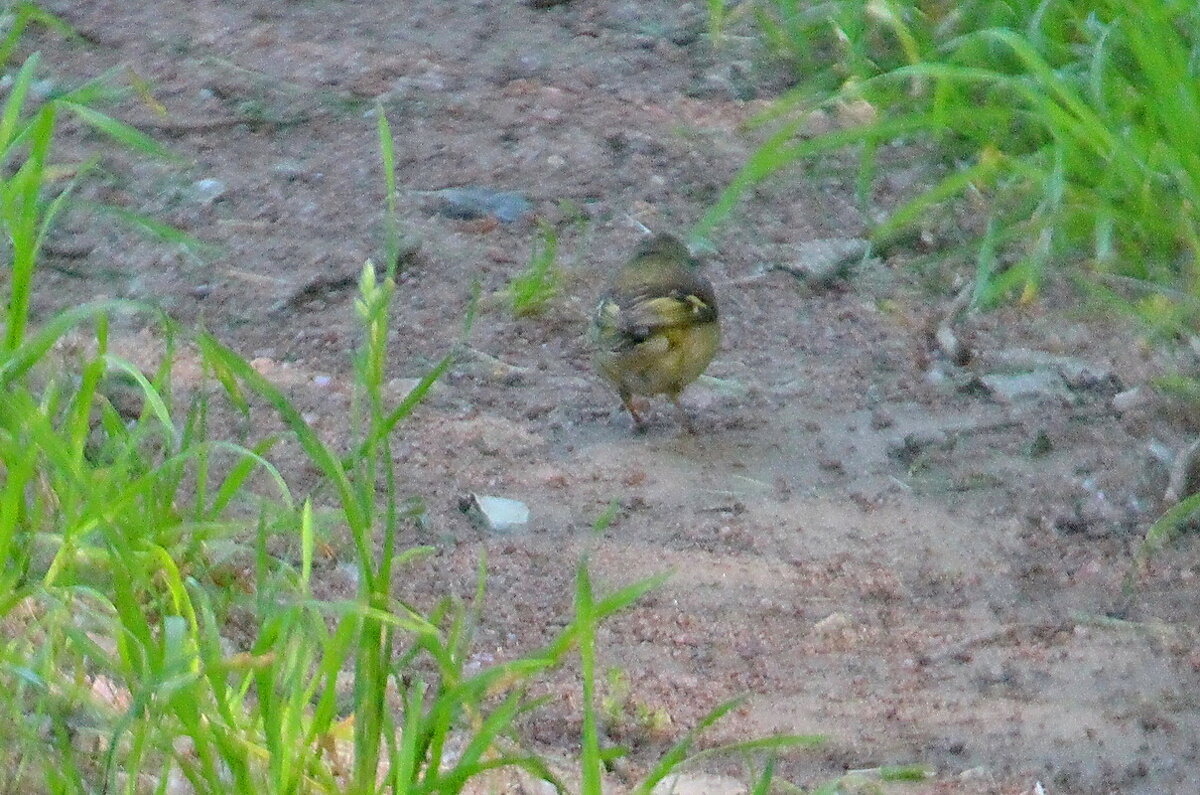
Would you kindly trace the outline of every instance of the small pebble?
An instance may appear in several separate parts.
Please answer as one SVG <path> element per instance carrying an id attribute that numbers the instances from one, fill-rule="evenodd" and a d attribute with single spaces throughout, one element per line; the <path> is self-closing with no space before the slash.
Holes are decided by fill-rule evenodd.
<path id="1" fill-rule="evenodd" d="M 517 500 L 494 496 L 470 494 L 459 499 L 459 508 L 474 522 L 480 525 L 483 529 L 498 532 L 505 532 L 515 530 L 527 524 L 530 518 L 530 511 L 525 504 Z"/>
<path id="2" fill-rule="evenodd" d="M 212 178 L 207 178 L 196 181 L 192 186 L 192 198 L 203 204 L 210 204 L 225 194 L 227 189 L 226 185 L 222 181 Z"/>
<path id="3" fill-rule="evenodd" d="M 1113 396 L 1111 403 L 1113 410 L 1122 413 L 1127 412 L 1145 404 L 1150 400 L 1150 392 L 1141 386 L 1137 386 L 1120 392 Z"/>

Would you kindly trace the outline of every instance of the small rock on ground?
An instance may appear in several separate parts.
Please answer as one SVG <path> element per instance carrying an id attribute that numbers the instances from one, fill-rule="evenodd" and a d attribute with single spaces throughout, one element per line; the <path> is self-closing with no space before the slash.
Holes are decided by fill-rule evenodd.
<path id="1" fill-rule="evenodd" d="M 995 400 L 1002 403 L 1014 403 L 1027 400 L 1057 399 L 1067 403 L 1071 399 L 1060 373 L 1050 370 L 1037 370 L 1013 375 L 1001 374 L 984 375 L 980 380 Z"/>
<path id="2" fill-rule="evenodd" d="M 680 773 L 668 776 L 653 788 L 652 795 L 742 795 L 748 791 L 743 781 L 729 777 L 696 773 Z"/>
<path id="3" fill-rule="evenodd" d="M 794 247 L 795 256 L 792 262 L 778 266 L 816 287 L 828 287 L 847 276 L 851 265 L 862 259 L 867 253 L 870 247 L 869 241 L 858 238 L 829 238 L 801 242 Z"/>

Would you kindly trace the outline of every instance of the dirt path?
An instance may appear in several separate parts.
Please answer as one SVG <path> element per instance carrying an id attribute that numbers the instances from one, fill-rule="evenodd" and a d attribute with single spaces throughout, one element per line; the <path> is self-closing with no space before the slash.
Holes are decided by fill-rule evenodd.
<path id="1" fill-rule="evenodd" d="M 39 312 L 99 294 L 154 299 L 184 321 L 201 321 L 285 384 L 319 430 L 334 437 L 345 427 L 354 276 L 381 249 L 383 195 L 373 105 L 382 102 L 396 136 L 401 221 L 424 245 L 402 275 L 393 343 L 397 391 L 446 351 L 458 329 L 471 280 L 494 292 L 526 263 L 537 226 L 445 217 L 432 190 L 475 185 L 524 193 L 540 215 L 559 224 L 568 286 L 545 316 L 515 321 L 500 305 L 482 313 L 466 356 L 434 393 L 396 451 L 412 491 L 427 497 L 430 521 L 415 539 L 441 550 L 400 585 L 417 602 L 450 590 L 470 595 L 479 554 L 486 550 L 492 574 L 479 664 L 531 650 L 567 619 L 575 562 L 588 550 L 598 580 L 612 586 L 672 568 L 670 584 L 609 624 L 601 637 L 605 664 L 625 671 L 635 700 L 670 716 L 666 730 L 625 727 L 636 767 L 720 700 L 747 691 L 750 701 L 713 735 L 728 738 L 779 730 L 829 734 L 825 747 L 787 760 L 783 773 L 807 787 L 850 769 L 917 761 L 935 766 L 938 778 L 897 792 L 1016 792 L 1153 793 L 1198 791 L 1200 650 L 1195 645 L 1197 546 L 1188 538 L 1158 556 L 1133 600 L 1122 599 L 1121 582 L 1162 483 L 1151 454 L 1183 430 L 1150 408 L 1114 413 L 1112 392 L 1139 383 L 1158 366 L 1121 328 L 1067 313 L 1072 299 L 1004 310 L 972 321 L 972 344 L 983 353 L 1033 349 L 1087 363 L 1107 379 L 1064 379 L 1065 360 L 1024 366 L 1035 383 L 1027 396 L 994 357 L 963 373 L 928 360 L 922 331 L 931 289 L 950 290 L 935 268 L 911 268 L 912 250 L 869 262 L 830 290 L 812 290 L 769 265 L 794 262 L 807 241 L 865 235 L 846 160 L 826 160 L 758 190 L 719 231 L 710 271 L 724 310 L 724 348 L 705 380 L 684 395 L 705 433 L 680 438 L 670 413 L 657 406 L 649 433 L 632 435 L 615 399 L 589 371 L 582 322 L 607 273 L 639 240 L 635 220 L 656 230 L 684 232 L 737 170 L 756 138 L 742 125 L 785 85 L 784 75 L 739 38 L 714 56 L 702 36 L 701 4 L 578 1 L 543 11 L 512 2 L 129 2 L 47 3 L 84 34 L 86 42 L 36 41 L 64 83 L 120 65 L 148 82 L 168 116 L 131 97 L 122 113 L 171 145 L 187 166 L 145 165 L 113 153 L 110 180 L 93 194 L 166 219 L 220 248 L 204 260 L 178 254 L 82 216 L 69 218 L 52 245 Z M 489 535 L 470 525 L 456 507 L 467 492 L 522 499 L 534 516 L 525 532 Z M 546 686 L 565 700 L 528 728 L 531 741 L 569 758 L 578 727 L 576 686 L 567 672 Z M 920 184 L 934 160 L 893 156 L 873 200 L 883 207 Z M 327 561 L 322 583 L 333 593 L 351 587 L 337 561 Z M 617 518 L 599 535 L 591 526 L 615 499 Z M 68 128 L 65 157 L 84 143 Z"/>

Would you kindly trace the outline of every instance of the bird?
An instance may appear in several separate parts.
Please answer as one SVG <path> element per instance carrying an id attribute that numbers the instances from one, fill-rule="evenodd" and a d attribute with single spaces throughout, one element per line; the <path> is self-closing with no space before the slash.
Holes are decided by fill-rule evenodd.
<path id="1" fill-rule="evenodd" d="M 645 428 L 644 420 L 632 401 L 634 395 L 650 397 L 664 393 L 675 405 L 682 427 L 691 434 L 696 432 L 680 400 L 681 392 L 705 371 L 720 347 L 720 331 L 717 301 L 711 282 L 697 271 L 699 263 L 677 237 L 661 232 L 642 243 L 632 257 L 617 270 L 593 312 L 590 330 L 594 364 L 599 373 L 614 386 L 637 431 Z"/>

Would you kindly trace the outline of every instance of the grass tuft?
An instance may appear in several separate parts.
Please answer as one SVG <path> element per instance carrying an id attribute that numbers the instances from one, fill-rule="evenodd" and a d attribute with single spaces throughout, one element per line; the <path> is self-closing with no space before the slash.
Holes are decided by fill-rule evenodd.
<path id="1" fill-rule="evenodd" d="M 539 225 L 539 239 L 533 246 L 528 264 L 524 270 L 512 278 L 508 286 L 508 294 L 513 315 L 519 318 L 538 314 L 545 309 L 551 300 L 561 289 L 562 275 L 557 262 L 558 242 L 557 233 L 551 225 L 543 221 Z"/>

